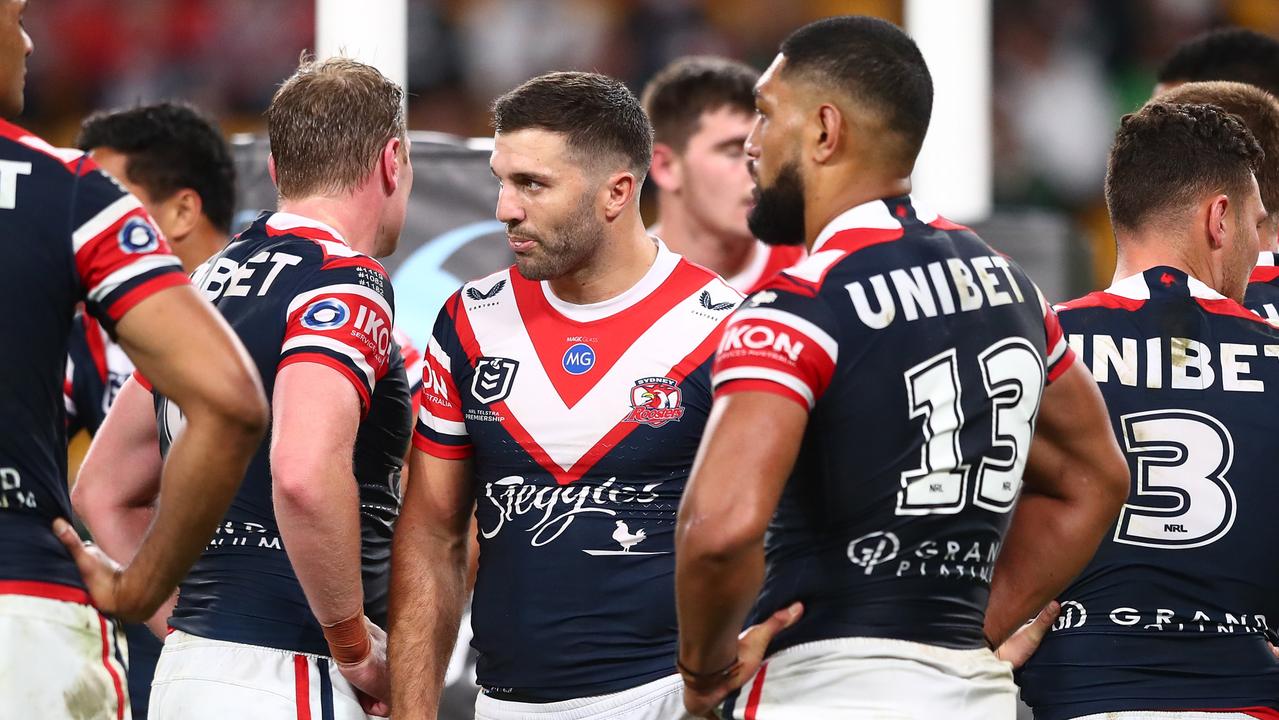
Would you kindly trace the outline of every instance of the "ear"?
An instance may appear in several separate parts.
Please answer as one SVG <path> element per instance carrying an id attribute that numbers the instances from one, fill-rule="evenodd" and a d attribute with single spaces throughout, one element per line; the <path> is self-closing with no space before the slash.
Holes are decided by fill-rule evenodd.
<path id="1" fill-rule="evenodd" d="M 272 183 L 278 187 L 277 171 L 273 153 L 269 153 L 267 158 L 268 172 Z"/>
<path id="2" fill-rule="evenodd" d="M 402 138 L 393 137 L 384 145 L 378 166 L 380 178 L 385 194 L 389 196 L 395 193 L 400 181 L 400 172 L 401 164 L 407 160 Z"/>
<path id="3" fill-rule="evenodd" d="M 1211 199 L 1207 207 L 1206 231 L 1209 242 L 1210 250 L 1217 251 L 1223 247 L 1228 238 L 1229 231 L 1227 225 L 1231 209 L 1229 205 L 1230 201 L 1227 195 L 1219 194 Z"/>
<path id="4" fill-rule="evenodd" d="M 606 193 L 603 209 L 606 220 L 611 222 L 621 215 L 637 196 L 640 189 L 637 179 L 631 171 L 621 171 L 610 176 L 606 181 L 602 191 Z"/>
<path id="5" fill-rule="evenodd" d="M 170 231 L 170 240 L 178 241 L 185 238 L 193 232 L 202 215 L 202 200 L 198 192 L 189 188 L 182 188 L 164 203 L 164 211 L 168 216 L 168 227 Z"/>
<path id="6" fill-rule="evenodd" d="M 682 165 L 679 154 L 669 145 L 657 142 L 654 146 L 650 172 L 650 176 L 657 187 L 663 191 L 675 193 L 680 191 L 682 184 Z"/>
<path id="7" fill-rule="evenodd" d="M 837 106 L 830 104 L 823 104 L 818 108 L 816 118 L 817 122 L 814 131 L 817 135 L 816 144 L 812 151 L 814 161 L 820 164 L 825 164 L 833 158 L 842 140 L 843 133 L 846 128 L 842 112 Z"/>

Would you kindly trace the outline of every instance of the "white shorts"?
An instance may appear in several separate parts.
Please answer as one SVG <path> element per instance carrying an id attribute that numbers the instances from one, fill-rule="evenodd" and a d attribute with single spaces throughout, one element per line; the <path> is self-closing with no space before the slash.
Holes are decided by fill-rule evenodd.
<path id="1" fill-rule="evenodd" d="M 1117 712 L 1091 714 L 1075 718 L 1074 720 L 1256 720 L 1256 716 L 1238 712 L 1175 711 L 1121 711 Z"/>
<path id="2" fill-rule="evenodd" d="M 905 641 L 871 638 L 842 638 L 798 645 L 771 655 L 750 682 L 744 685 L 732 707 L 732 717 L 741 720 L 811 720 L 815 718 L 838 718 L 845 720 L 1009 720 L 1016 718 L 1016 692 L 1010 664 L 999 660 L 987 649 L 958 650 Z"/>
<path id="3" fill-rule="evenodd" d="M 480 694 L 476 701 L 475 720 L 684 720 L 690 717 L 683 708 L 683 683 L 680 675 L 672 675 L 623 691 L 605 695 L 548 703 L 524 703 L 500 700 Z"/>
<path id="4" fill-rule="evenodd" d="M 361 708 L 351 685 L 343 678 L 330 658 L 244 644 L 207 639 L 175 630 L 167 637 L 157 665 L 152 687 L 148 715 L 150 720 L 296 720 L 304 718 L 342 720 L 364 720 L 368 717 Z"/>
<path id="5" fill-rule="evenodd" d="M 0 580 L 0 593 L 21 593 L 0 595 L 0 718 L 39 718 L 43 720 L 127 720 L 130 716 L 126 687 L 127 648 L 116 624 L 90 606 L 85 592 L 65 586 Z"/>

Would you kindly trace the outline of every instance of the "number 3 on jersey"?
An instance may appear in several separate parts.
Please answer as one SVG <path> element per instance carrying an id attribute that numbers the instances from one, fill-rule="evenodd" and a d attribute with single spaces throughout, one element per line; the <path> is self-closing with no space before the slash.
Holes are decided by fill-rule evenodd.
<path id="1" fill-rule="evenodd" d="M 966 507 L 971 466 L 964 459 L 959 441 L 964 422 L 961 385 L 956 351 L 952 348 L 910 368 L 904 376 L 912 418 L 923 417 L 924 442 L 920 467 L 902 473 L 896 513 L 902 515 L 954 514 Z M 991 447 L 1003 449 L 1004 458 L 982 457 L 976 467 L 973 505 L 1006 514 L 1017 498 L 1045 378 L 1044 364 L 1038 352 L 1023 338 L 1008 338 L 990 346 L 978 356 L 985 394 L 992 401 L 993 411 Z"/>
<path id="2" fill-rule="evenodd" d="M 1237 504 L 1233 489 L 1225 477 L 1233 461 L 1233 441 L 1225 426 L 1209 415 L 1187 409 L 1170 409 L 1127 414 L 1120 418 L 1126 452 L 1136 458 L 1136 501 L 1122 507 L 1114 535 L 1115 542 L 1156 548 L 1179 549 L 1208 545 L 1225 535 L 1233 525 Z"/>

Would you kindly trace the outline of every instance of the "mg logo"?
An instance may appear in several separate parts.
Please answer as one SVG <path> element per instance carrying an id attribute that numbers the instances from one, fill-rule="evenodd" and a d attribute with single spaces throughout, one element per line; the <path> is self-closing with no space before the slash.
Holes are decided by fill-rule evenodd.
<path id="1" fill-rule="evenodd" d="M 471 391 L 474 398 L 481 403 L 489 404 L 503 400 L 510 394 L 513 380 L 519 363 L 511 359 L 496 357 L 481 357 L 476 362 L 475 371 L 472 378 Z"/>
<path id="2" fill-rule="evenodd" d="M 565 353 L 562 360 L 562 364 L 565 371 L 573 375 L 581 375 L 589 371 L 594 365 L 596 361 L 595 350 L 585 343 L 575 343 Z"/>

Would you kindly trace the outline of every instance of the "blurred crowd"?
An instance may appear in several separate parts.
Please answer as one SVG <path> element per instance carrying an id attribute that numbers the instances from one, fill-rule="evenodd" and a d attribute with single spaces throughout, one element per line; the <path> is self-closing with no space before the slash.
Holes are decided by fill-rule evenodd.
<path id="1" fill-rule="evenodd" d="M 1217 25 L 1235 24 L 1279 35 L 1279 3 L 1274 0 L 993 0 L 996 204 L 1045 206 L 1066 211 L 1093 240 L 1100 267 L 1109 263 L 1110 238 L 1100 195 L 1106 152 L 1119 117 L 1148 99 L 1157 66 L 1179 42 Z M 901 0 L 409 0 L 410 128 L 468 135 L 489 135 L 487 105 L 493 97 L 529 77 L 550 69 L 592 69 L 620 77 L 636 90 L 670 58 L 689 53 L 723 54 L 765 67 L 783 36 L 804 22 L 828 14 L 863 13 L 902 22 Z M 228 132 L 257 130 L 276 82 L 288 75 L 303 50 L 314 46 L 314 0 L 62 0 L 46 3 L 27 21 L 37 49 L 30 66 L 28 109 L 22 123 L 56 142 L 69 143 L 82 116 L 93 110 L 167 98 L 189 99 L 219 118 Z"/>

